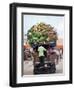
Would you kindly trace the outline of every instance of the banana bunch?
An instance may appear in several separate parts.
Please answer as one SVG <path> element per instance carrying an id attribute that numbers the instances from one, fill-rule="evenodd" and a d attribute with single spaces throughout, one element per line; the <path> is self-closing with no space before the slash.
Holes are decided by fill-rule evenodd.
<path id="1" fill-rule="evenodd" d="M 27 34 L 29 43 L 31 44 L 35 44 L 33 43 L 37 44 L 42 43 L 43 44 L 47 43 L 52 40 L 57 40 L 57 34 L 54 30 L 54 26 L 53 28 L 49 23 L 49 25 L 41 22 L 41 23 L 36 24 L 38 25 L 34 25 L 29 29 Z"/>

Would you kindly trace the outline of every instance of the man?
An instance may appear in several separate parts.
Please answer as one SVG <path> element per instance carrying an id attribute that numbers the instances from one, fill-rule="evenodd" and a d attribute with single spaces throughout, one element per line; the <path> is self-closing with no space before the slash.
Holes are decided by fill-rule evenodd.
<path id="1" fill-rule="evenodd" d="M 56 63 L 58 64 L 59 60 L 59 56 L 60 54 L 59 49 L 55 48 L 54 47 L 53 52 L 55 52 L 57 57 Z"/>
<path id="2" fill-rule="evenodd" d="M 38 48 L 39 56 L 40 64 L 43 65 L 44 65 L 44 60 L 45 54 L 44 56 L 44 51 L 46 51 L 46 49 L 44 47 L 40 45 Z"/>

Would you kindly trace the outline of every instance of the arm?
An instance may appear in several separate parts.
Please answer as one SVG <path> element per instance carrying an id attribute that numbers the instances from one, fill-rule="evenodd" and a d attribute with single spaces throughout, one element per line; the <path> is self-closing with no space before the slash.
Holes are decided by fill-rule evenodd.
<path id="1" fill-rule="evenodd" d="M 44 50 L 45 51 L 46 51 L 45 47 Z"/>

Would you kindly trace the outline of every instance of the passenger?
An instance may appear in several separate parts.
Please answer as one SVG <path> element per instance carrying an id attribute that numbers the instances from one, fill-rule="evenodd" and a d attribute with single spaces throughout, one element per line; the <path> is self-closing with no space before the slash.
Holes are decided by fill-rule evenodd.
<path id="1" fill-rule="evenodd" d="M 55 52 L 57 57 L 57 63 L 58 65 L 60 53 L 58 49 L 56 48 L 54 48 L 53 52 Z"/>
<path id="2" fill-rule="evenodd" d="M 40 63 L 43 67 L 44 63 L 44 57 L 45 59 L 44 51 L 46 51 L 46 50 L 41 44 L 38 48 L 39 56 Z"/>

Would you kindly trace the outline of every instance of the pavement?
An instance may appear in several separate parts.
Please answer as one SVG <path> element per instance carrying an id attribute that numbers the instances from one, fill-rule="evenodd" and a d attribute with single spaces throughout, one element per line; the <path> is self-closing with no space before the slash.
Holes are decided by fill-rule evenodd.
<path id="1" fill-rule="evenodd" d="M 26 75 L 33 75 L 33 69 L 34 69 L 33 65 L 33 61 L 24 61 L 23 70 L 23 74 Z"/>
<path id="2" fill-rule="evenodd" d="M 62 73 L 63 71 L 63 61 L 62 58 L 56 66 L 56 73 Z"/>
<path id="3" fill-rule="evenodd" d="M 30 61 L 24 61 L 23 70 L 23 74 L 26 75 L 33 75 L 33 69 L 34 69 L 33 65 L 33 61 L 32 60 Z M 62 73 L 63 71 L 63 61 L 62 58 L 56 66 L 56 73 Z"/>

